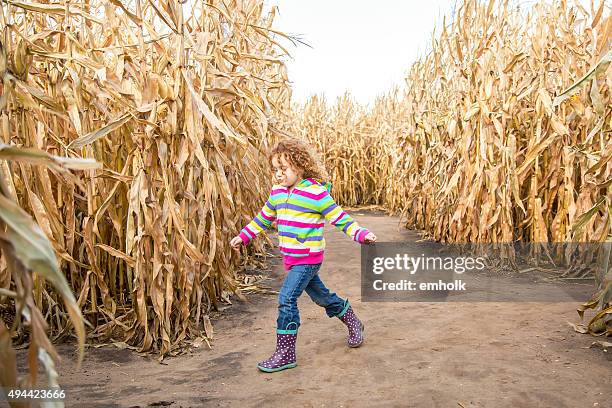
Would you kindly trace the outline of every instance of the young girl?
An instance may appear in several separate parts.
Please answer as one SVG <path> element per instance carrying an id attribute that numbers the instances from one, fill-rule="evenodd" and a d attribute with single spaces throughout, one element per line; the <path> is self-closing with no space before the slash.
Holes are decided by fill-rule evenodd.
<path id="1" fill-rule="evenodd" d="M 278 371 L 296 366 L 295 348 L 300 319 L 297 303 L 299 296 L 305 291 L 315 303 L 324 308 L 329 317 L 338 317 L 348 328 L 348 347 L 358 347 L 362 344 L 364 326 L 354 312 L 348 301 L 330 292 L 318 275 L 324 256 L 325 241 L 323 237 L 323 229 L 325 219 L 358 243 L 372 243 L 376 241 L 376 235 L 359 225 L 335 203 L 330 194 L 331 183 L 320 184 L 329 177 L 312 148 L 298 139 L 287 139 L 277 144 L 270 153 L 269 158 L 277 183 L 272 188 L 269 198 L 259 213 L 229 244 L 237 251 L 241 244 L 247 244 L 276 219 L 279 239 L 279 247 L 287 274 L 279 294 L 278 307 L 276 350 L 270 358 L 257 364 L 259 369 L 266 372 Z"/>

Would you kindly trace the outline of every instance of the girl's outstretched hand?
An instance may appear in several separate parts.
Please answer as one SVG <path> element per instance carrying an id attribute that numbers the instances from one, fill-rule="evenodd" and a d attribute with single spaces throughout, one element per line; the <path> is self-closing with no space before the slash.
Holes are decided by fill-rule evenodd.
<path id="1" fill-rule="evenodd" d="M 364 241 L 364 243 L 373 243 L 375 242 L 377 238 L 376 235 L 371 232 L 370 232 L 365 236 Z"/>
<path id="2" fill-rule="evenodd" d="M 235 236 L 230 242 L 231 247 L 235 250 L 239 250 L 239 249 L 243 242 L 240 236 Z"/>

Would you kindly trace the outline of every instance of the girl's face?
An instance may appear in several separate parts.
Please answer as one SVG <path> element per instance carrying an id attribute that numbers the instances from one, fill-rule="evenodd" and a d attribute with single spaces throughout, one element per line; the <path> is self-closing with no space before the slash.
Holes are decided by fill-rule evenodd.
<path id="1" fill-rule="evenodd" d="M 302 172 L 297 170 L 291 165 L 287 161 L 284 155 L 275 155 L 272 159 L 272 163 L 275 176 L 276 182 L 281 185 L 288 188 L 293 186 L 302 179 Z"/>

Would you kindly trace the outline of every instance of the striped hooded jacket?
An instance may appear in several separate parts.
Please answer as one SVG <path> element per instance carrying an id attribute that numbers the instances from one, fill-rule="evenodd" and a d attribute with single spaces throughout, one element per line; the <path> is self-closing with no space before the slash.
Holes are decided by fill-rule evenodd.
<path id="1" fill-rule="evenodd" d="M 331 184 L 322 185 L 312 178 L 302 179 L 290 192 L 286 187 L 279 185 L 274 185 L 267 201 L 261 210 L 251 222 L 241 230 L 239 235 L 246 246 L 253 238 L 265 229 L 269 229 L 272 223 L 276 219 L 279 239 L 279 249 L 283 257 L 285 269 L 289 270 L 292 265 L 303 264 L 315 264 L 322 263 L 324 255 L 325 243 L 323 236 L 325 219 L 356 242 L 363 243 L 365 236 L 370 232 L 365 228 L 361 227 L 345 212 L 334 201 L 330 194 Z"/>

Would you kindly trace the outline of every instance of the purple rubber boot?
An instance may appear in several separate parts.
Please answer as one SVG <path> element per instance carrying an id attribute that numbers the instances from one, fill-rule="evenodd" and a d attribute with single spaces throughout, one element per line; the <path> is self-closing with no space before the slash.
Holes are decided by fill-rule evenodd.
<path id="1" fill-rule="evenodd" d="M 257 366 L 261 371 L 268 372 L 274 372 L 296 367 L 296 358 L 295 349 L 297 337 L 297 331 L 296 333 L 284 334 L 277 333 L 277 343 L 276 350 L 271 357 L 264 361 L 257 364 Z"/>
<path id="2" fill-rule="evenodd" d="M 348 346 L 353 348 L 361 346 L 363 342 L 364 338 L 364 324 L 360 321 L 347 301 L 347 306 L 345 309 L 338 317 L 348 328 L 348 337 L 347 342 Z"/>

